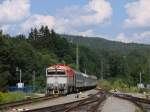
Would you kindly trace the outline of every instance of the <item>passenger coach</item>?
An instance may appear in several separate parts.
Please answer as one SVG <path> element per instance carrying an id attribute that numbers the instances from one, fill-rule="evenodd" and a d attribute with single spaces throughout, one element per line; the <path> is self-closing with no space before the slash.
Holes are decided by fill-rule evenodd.
<path id="1" fill-rule="evenodd" d="M 70 67 L 63 64 L 58 64 L 51 66 L 47 68 L 46 69 L 46 94 L 50 95 L 53 94 L 66 94 L 77 91 L 89 89 L 96 87 L 97 81 L 97 80 L 96 76 L 89 75 L 79 72 L 76 71 L 71 68 Z"/>

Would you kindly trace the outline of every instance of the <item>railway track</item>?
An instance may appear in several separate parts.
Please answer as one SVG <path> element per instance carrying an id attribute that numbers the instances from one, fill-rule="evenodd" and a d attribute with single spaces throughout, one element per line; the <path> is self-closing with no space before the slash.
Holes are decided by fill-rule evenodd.
<path id="1" fill-rule="evenodd" d="M 54 96 L 43 96 L 45 97 L 40 97 L 29 99 L 19 101 L 13 102 L 2 104 L 0 104 L 0 112 L 5 110 L 10 109 L 14 107 L 21 106 L 19 105 L 32 104 L 33 103 L 42 101 L 56 98 L 58 97 Z"/>
<path id="2" fill-rule="evenodd" d="M 31 110 L 23 111 L 26 112 L 96 112 L 99 108 L 100 104 L 106 99 L 106 93 L 104 91 L 100 91 L 100 92 L 85 99 L 73 102 L 62 104 L 57 105 L 48 107 L 40 108 Z"/>
<path id="3" fill-rule="evenodd" d="M 146 110 L 146 112 L 150 112 L 150 100 L 136 97 L 130 95 L 122 94 L 113 94 L 113 96 L 118 97 L 123 99 L 128 100 L 132 102 L 138 106 L 145 112 Z"/>

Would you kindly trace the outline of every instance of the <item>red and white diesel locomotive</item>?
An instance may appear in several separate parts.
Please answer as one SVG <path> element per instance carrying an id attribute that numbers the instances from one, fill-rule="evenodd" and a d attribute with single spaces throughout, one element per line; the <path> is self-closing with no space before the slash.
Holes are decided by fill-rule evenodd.
<path id="1" fill-rule="evenodd" d="M 46 69 L 46 93 L 47 95 L 58 94 L 67 94 L 71 92 L 82 90 L 84 90 L 96 87 L 97 84 L 97 80 L 96 76 L 84 74 L 85 73 L 78 72 L 74 70 L 68 66 L 67 66 L 63 64 L 58 64 L 51 66 L 47 68 Z"/>

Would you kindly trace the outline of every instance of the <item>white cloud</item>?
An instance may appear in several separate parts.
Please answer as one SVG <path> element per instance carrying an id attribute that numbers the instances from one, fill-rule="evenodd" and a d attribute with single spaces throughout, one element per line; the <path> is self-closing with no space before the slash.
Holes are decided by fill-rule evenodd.
<path id="1" fill-rule="evenodd" d="M 17 22 L 25 18 L 26 17 L 30 14 L 30 5 L 29 0 L 7 0 L 3 1 L 0 5 L 0 24 L 7 24 L 13 22 Z"/>
<path id="2" fill-rule="evenodd" d="M 57 14 L 56 18 L 57 24 L 56 22 L 56 27 L 55 29 L 59 32 L 63 33 L 67 31 L 74 30 L 78 28 L 78 29 L 87 27 L 91 25 L 99 25 L 108 22 L 108 21 L 111 17 L 112 13 L 112 8 L 109 2 L 105 0 L 89 0 L 89 1 L 86 5 L 82 6 L 72 6 L 66 7 L 62 10 L 58 12 L 60 14 Z"/>
<path id="3" fill-rule="evenodd" d="M 90 37 L 95 36 L 95 34 L 92 29 L 88 29 L 88 30 L 81 31 L 77 31 L 77 29 L 75 32 L 75 30 L 69 33 L 69 34 L 78 35 L 85 37 L 86 36 Z"/>
<path id="4" fill-rule="evenodd" d="M 118 41 L 126 43 L 130 43 L 132 41 L 127 37 L 126 37 L 124 33 L 119 33 L 116 38 L 115 40 Z"/>
<path id="5" fill-rule="evenodd" d="M 4 33 L 8 33 L 10 34 L 11 32 L 11 35 L 21 34 L 25 34 L 26 35 L 30 32 L 31 28 L 35 28 L 39 29 L 42 25 L 47 26 L 48 26 L 49 30 L 50 29 L 54 28 L 55 22 L 55 18 L 53 16 L 45 15 L 33 15 L 29 17 L 24 21 L 23 22 L 16 24 L 18 23 L 14 24 L 8 24 L 2 25 L 1 24 L 0 29 L 2 29 Z"/>
<path id="6" fill-rule="evenodd" d="M 53 28 L 59 33 L 64 33 L 75 34 L 80 35 L 78 34 L 89 36 L 94 36 L 94 31 L 88 27 L 90 27 L 90 26 L 103 24 L 109 22 L 112 14 L 112 8 L 110 3 L 106 0 L 89 0 L 88 3 L 82 6 L 78 5 L 68 6 L 63 9 L 59 10 L 54 16 L 48 15 L 32 14 L 30 11 L 30 0 L 4 0 L 0 5 L 0 28 L 4 30 L 7 33 L 23 33 L 27 34 L 27 32 L 29 32 L 32 27 L 36 27 L 38 28 L 42 25 L 47 25 L 50 29 Z"/>
<path id="7" fill-rule="evenodd" d="M 86 24 L 99 24 L 105 22 L 105 20 L 111 19 L 110 18 L 112 14 L 112 9 L 110 3 L 105 0 L 92 0 L 88 3 L 89 4 L 84 7 L 86 13 L 87 11 L 88 13 L 89 14 L 81 15 L 81 19 L 83 23 L 84 22 Z"/>
<path id="8" fill-rule="evenodd" d="M 150 27 L 150 5 L 149 7 L 150 3 L 150 0 L 137 0 L 137 1 L 130 3 L 129 3 L 125 6 L 127 13 L 129 17 L 129 19 L 128 17 L 125 21 L 125 26 L 128 27 Z"/>
<path id="9" fill-rule="evenodd" d="M 150 31 L 143 31 L 145 32 L 137 33 L 133 34 L 133 40 L 135 40 L 135 42 L 141 43 L 145 43 L 150 44 Z"/>
<path id="10" fill-rule="evenodd" d="M 10 27 L 10 25 L 6 25 L 8 24 L 0 26 L 0 29 L 5 33 L 7 33 L 9 31 Z"/>
<path id="11" fill-rule="evenodd" d="M 22 31 L 20 32 L 27 32 L 32 28 L 36 28 L 34 27 L 39 28 L 43 25 L 46 26 L 46 24 L 49 28 L 50 29 L 54 27 L 55 21 L 54 17 L 46 15 L 34 15 L 32 16 L 25 21 L 25 22 L 21 24 L 21 27 Z"/>
<path id="12" fill-rule="evenodd" d="M 93 36 L 94 36 L 94 33 L 92 29 L 88 29 L 88 30 L 80 32 L 78 32 L 78 35 L 80 35 L 84 37 L 85 36 L 90 36 L 88 37 Z"/>
<path id="13" fill-rule="evenodd" d="M 143 31 L 145 32 L 135 33 L 129 36 L 127 36 L 123 33 L 119 33 L 116 37 L 115 40 L 118 41 L 126 43 L 132 43 L 130 42 L 141 43 L 150 44 L 150 31 Z"/>

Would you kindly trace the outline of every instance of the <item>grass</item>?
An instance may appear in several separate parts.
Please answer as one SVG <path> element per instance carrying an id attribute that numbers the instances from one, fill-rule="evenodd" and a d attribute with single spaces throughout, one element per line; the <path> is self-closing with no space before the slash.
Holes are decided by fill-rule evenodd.
<path id="1" fill-rule="evenodd" d="M 135 112 L 144 112 L 146 111 L 142 111 L 141 109 L 136 109 Z"/>
<path id="2" fill-rule="evenodd" d="M 4 93 L 0 92 L 0 104 L 11 102 L 17 101 L 21 100 L 26 99 L 26 94 L 21 92 L 12 92 Z"/>

